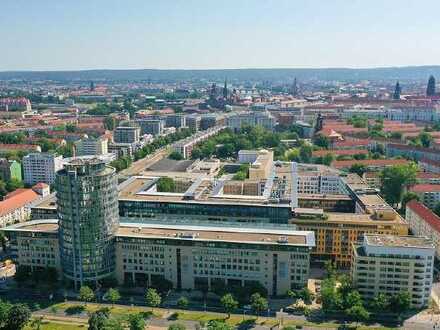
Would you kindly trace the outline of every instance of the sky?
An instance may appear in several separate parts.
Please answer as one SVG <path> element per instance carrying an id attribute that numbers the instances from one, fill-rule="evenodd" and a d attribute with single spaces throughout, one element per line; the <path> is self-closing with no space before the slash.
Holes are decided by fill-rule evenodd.
<path id="1" fill-rule="evenodd" d="M 434 0 L 192 0 L 0 0 L 0 71 L 21 70 L 133 69 L 137 68 L 182 69 L 341 67 L 372 67 L 440 64 L 440 0 Z"/>

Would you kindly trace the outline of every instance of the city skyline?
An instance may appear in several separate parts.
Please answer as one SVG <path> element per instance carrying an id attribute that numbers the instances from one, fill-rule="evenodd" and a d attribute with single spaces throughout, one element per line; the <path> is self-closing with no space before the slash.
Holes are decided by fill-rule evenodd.
<path id="1" fill-rule="evenodd" d="M 97 0 L 92 3 L 77 1 L 73 3 L 62 3 L 49 0 L 37 3 L 26 3 L 6 0 L 2 5 L 4 16 L 0 23 L 0 37 L 9 50 L 0 54 L 0 71 L 33 70 L 133 69 L 138 68 L 179 69 L 274 68 L 321 68 L 344 67 L 352 68 L 423 65 L 436 65 L 440 54 L 436 33 L 440 27 L 435 15 L 440 4 L 434 1 L 425 1 L 423 6 L 413 1 L 374 1 L 367 6 L 361 1 L 277 1 L 263 4 L 250 1 L 224 1 L 221 6 L 196 0 L 153 3 L 135 0 L 125 3 Z"/>

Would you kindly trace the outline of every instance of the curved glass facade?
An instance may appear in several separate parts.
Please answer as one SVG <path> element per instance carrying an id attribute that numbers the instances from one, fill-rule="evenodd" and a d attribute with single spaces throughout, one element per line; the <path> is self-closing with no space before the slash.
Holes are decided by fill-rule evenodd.
<path id="1" fill-rule="evenodd" d="M 56 191 L 58 211 L 61 266 L 63 270 L 64 276 L 80 284 L 87 282 L 93 282 L 112 274 L 115 269 L 115 242 L 114 237 L 119 225 L 117 179 L 114 169 L 105 165 L 101 160 L 93 158 L 75 158 L 66 164 L 64 169 L 58 172 L 56 178 Z"/>

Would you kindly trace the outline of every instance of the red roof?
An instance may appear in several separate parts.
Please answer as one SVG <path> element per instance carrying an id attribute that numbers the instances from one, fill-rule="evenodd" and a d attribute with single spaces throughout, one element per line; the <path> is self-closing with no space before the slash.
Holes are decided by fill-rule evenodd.
<path id="1" fill-rule="evenodd" d="M 403 159 L 371 159 L 367 160 L 348 160 L 334 161 L 331 165 L 336 168 L 346 168 L 350 167 L 355 164 L 359 164 L 367 166 L 386 166 L 401 165 L 406 164 L 409 162 L 407 160 Z"/>
<path id="2" fill-rule="evenodd" d="M 415 184 L 417 185 L 412 186 L 410 190 L 417 193 L 430 192 L 440 192 L 440 184 Z"/>
<path id="3" fill-rule="evenodd" d="M 348 150 L 340 149 L 331 149 L 327 150 L 321 150 L 313 151 L 312 154 L 313 157 L 319 157 L 324 156 L 328 154 L 333 154 L 339 156 L 348 156 L 362 154 L 368 154 L 368 151 L 364 149 L 357 149 L 353 150 L 349 149 Z"/>
<path id="4" fill-rule="evenodd" d="M 432 229 L 433 229 L 438 232 L 440 232 L 440 217 L 438 216 L 429 209 L 426 206 L 419 202 L 415 200 L 412 200 L 406 204 L 406 207 L 410 209 L 419 216 L 422 220 L 430 225 Z"/>
<path id="5" fill-rule="evenodd" d="M 368 146 L 370 142 L 370 140 L 366 139 L 351 139 L 349 140 L 348 139 L 341 141 L 337 141 L 333 143 L 334 147 L 345 147 L 364 146 Z"/>
<path id="6" fill-rule="evenodd" d="M 31 189 L 20 188 L 11 193 L 6 196 L 6 199 L 0 202 L 0 217 L 7 214 L 32 202 L 38 198 L 39 198 L 39 195 Z"/>

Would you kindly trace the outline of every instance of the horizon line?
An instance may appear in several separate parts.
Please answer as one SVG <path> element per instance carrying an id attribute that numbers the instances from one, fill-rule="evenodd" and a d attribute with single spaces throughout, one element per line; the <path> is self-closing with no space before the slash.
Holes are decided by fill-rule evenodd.
<path id="1" fill-rule="evenodd" d="M 156 71 L 225 71 L 248 70 L 367 70 L 390 69 L 422 68 L 436 67 L 440 67 L 440 64 L 433 64 L 431 65 L 413 65 L 391 66 L 353 67 L 336 66 L 334 67 L 253 67 L 231 68 L 107 68 L 73 69 L 44 69 L 4 70 L 0 70 L 0 73 L 19 73 L 30 72 L 34 73 L 49 72 L 73 72 L 96 71 L 141 71 L 145 70 Z"/>

